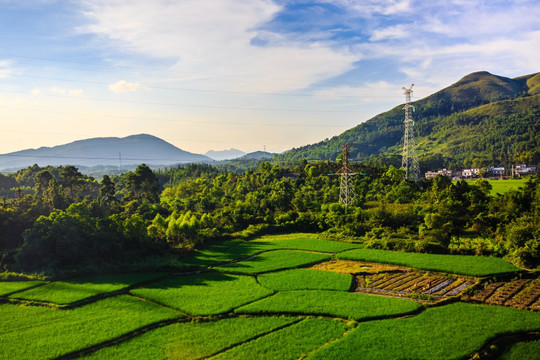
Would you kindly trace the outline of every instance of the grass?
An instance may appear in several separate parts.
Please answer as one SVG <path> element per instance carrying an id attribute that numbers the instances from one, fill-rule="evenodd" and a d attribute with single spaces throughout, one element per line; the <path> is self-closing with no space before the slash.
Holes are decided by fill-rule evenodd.
<path id="1" fill-rule="evenodd" d="M 401 314 L 405 314 L 413 312 L 422 307 L 419 304 L 410 300 L 385 297 L 356 293 L 331 291 L 317 290 L 309 290 L 307 291 L 294 291 L 280 292 L 274 295 L 242 307 L 236 310 L 237 313 L 246 314 L 298 314 L 331 316 L 358 321 Z"/>
<path id="2" fill-rule="evenodd" d="M 147 286 L 132 290 L 133 294 L 180 310 L 192 315 L 214 315 L 228 312 L 247 303 L 274 293 L 258 284 L 254 278 L 249 276 L 232 275 L 213 272 L 201 273 L 203 274 L 190 275 L 164 280 Z"/>
<path id="3" fill-rule="evenodd" d="M 358 244 L 353 244 L 344 242 L 327 240 L 322 239 L 310 234 L 288 234 L 290 235 L 268 236 L 264 236 L 248 242 L 241 245 L 247 244 L 258 251 L 275 250 L 295 250 L 316 251 L 320 252 L 333 253 L 362 247 L 364 245 Z M 230 250 L 234 251 L 234 247 Z"/>
<path id="4" fill-rule="evenodd" d="M 126 295 L 107 299 L 86 306 L 70 310 L 55 310 L 44 307 L 26 306 L 20 306 L 9 304 L 0 305 L 0 344 L 0 359 L 16 359 L 20 360 L 52 358 L 96 344 L 124 334 L 151 323 L 181 316 L 178 312 L 147 302 L 141 301 L 130 296 Z"/>
<path id="5" fill-rule="evenodd" d="M 310 265 L 330 259 L 331 255 L 297 251 L 277 250 L 263 253 L 252 258 L 224 266 L 216 268 L 221 271 L 248 274 L 258 274 L 266 272 L 293 268 Z"/>
<path id="6" fill-rule="evenodd" d="M 534 359 L 538 359 L 540 356 L 540 340 L 535 340 L 537 341 L 522 342 L 512 345 L 509 350 L 502 355 L 498 360 L 515 360 Z"/>
<path id="7" fill-rule="evenodd" d="M 299 323 L 293 325 L 233 348 L 212 358 L 216 360 L 229 359 L 233 360 L 240 359 L 278 359 L 282 360 L 291 359 L 298 359 L 303 355 L 341 336 L 346 330 L 346 325 L 339 321 L 327 319 L 315 318 L 303 320 Z"/>
<path id="8" fill-rule="evenodd" d="M 239 317 L 214 321 L 202 322 L 177 323 L 153 330 L 135 338 L 112 347 L 104 348 L 91 354 L 83 359 L 164 359 L 193 360 L 207 357 L 231 346 L 242 343 L 255 337 L 299 320 L 292 317 L 261 317 L 255 318 Z"/>
<path id="9" fill-rule="evenodd" d="M 351 274 L 343 274 L 316 270 L 302 269 L 292 269 L 283 271 L 264 274 L 258 276 L 259 283 L 268 288 L 276 291 L 299 290 L 337 290 L 346 291 L 350 289 L 352 280 Z"/>
<path id="10" fill-rule="evenodd" d="M 116 291 L 130 286 L 134 284 L 165 276 L 167 274 L 161 273 L 130 273 L 128 274 L 115 274 L 83 277 L 67 281 L 60 281 L 52 282 L 46 285 L 38 287 L 12 295 L 12 298 L 37 301 L 49 302 L 62 305 L 68 304 L 101 294 Z"/>
<path id="11" fill-rule="evenodd" d="M 523 179 L 504 179 L 502 180 L 488 180 L 489 184 L 493 187 L 490 193 L 493 197 L 497 194 L 503 194 L 507 192 L 512 189 L 516 189 L 521 186 L 525 185 L 525 180 Z"/>
<path id="12" fill-rule="evenodd" d="M 0 282 L 0 296 L 6 295 L 11 293 L 29 288 L 44 283 L 43 281 L 8 281 L 4 282 Z"/>
<path id="13" fill-rule="evenodd" d="M 482 347 L 490 339 L 502 333 L 529 331 L 540 329 L 540 313 L 536 313 L 501 307 L 458 303 L 428 309 L 416 316 L 403 319 L 391 319 L 369 322 L 361 324 L 342 340 L 327 347 L 313 354 L 307 359 L 343 359 L 358 358 L 360 353 L 363 359 L 435 359 L 439 360 L 467 358 Z"/>
<path id="14" fill-rule="evenodd" d="M 419 269 L 444 272 L 472 276 L 489 276 L 520 271 L 520 269 L 500 258 L 476 256 L 458 255 L 448 255 L 400 252 L 371 249 L 359 249 L 344 252 L 338 255 L 339 259 L 375 262 L 406 266 Z"/>

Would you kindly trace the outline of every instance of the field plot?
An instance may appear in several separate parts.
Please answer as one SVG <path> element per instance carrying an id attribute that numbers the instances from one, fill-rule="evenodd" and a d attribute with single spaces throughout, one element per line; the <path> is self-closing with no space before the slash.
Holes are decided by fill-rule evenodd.
<path id="1" fill-rule="evenodd" d="M 322 254 L 298 251 L 275 250 L 263 253 L 245 260 L 221 266 L 216 268 L 221 271 L 248 274 L 258 274 L 266 272 L 311 265 L 323 261 L 328 260 L 332 257 L 327 254 Z"/>
<path id="2" fill-rule="evenodd" d="M 385 272 L 372 274 L 358 275 L 357 280 L 358 287 L 356 291 L 360 292 L 394 296 L 404 296 L 427 295 L 433 298 L 439 299 L 447 297 L 460 295 L 463 291 L 473 285 L 475 281 L 474 279 L 460 278 L 436 273 L 408 270 L 388 273 Z"/>
<path id="3" fill-rule="evenodd" d="M 362 320 L 385 317 L 394 315 L 411 313 L 421 308 L 418 303 L 405 299 L 400 299 L 355 293 L 334 291 L 314 290 L 308 290 L 304 291 L 294 291 L 280 292 L 274 295 L 252 303 L 235 310 L 235 312 L 242 314 L 296 314 L 319 315 L 333 316 L 345 319 L 358 320 Z"/>
<path id="4" fill-rule="evenodd" d="M 497 282 L 489 284 L 483 289 L 471 297 L 472 300 L 489 304 L 509 306 L 521 309 L 533 309 L 535 303 L 540 297 L 540 279 L 518 279 L 513 281 L 505 283 L 503 282 Z"/>
<path id="5" fill-rule="evenodd" d="M 503 194 L 507 192 L 512 189 L 516 189 L 521 186 L 525 185 L 525 180 L 523 179 L 504 179 L 502 180 L 488 180 L 490 185 L 492 186 L 491 195 L 494 196 L 497 194 Z"/>
<path id="6" fill-rule="evenodd" d="M 14 292 L 19 291 L 45 283 L 46 282 L 40 281 L 4 281 L 0 282 L 0 296 L 2 296 L 10 294 Z"/>
<path id="7" fill-rule="evenodd" d="M 389 319 L 362 323 L 343 339 L 313 354 L 308 359 L 394 359 L 400 358 L 417 359 L 460 359 L 469 356 L 480 349 L 490 339 L 499 334 L 540 330 L 540 313 L 531 312 L 502 307 L 459 303 L 427 309 L 419 315 L 402 319 Z"/>
<path id="8" fill-rule="evenodd" d="M 323 271 L 304 269 L 293 269 L 283 271 L 264 274 L 258 276 L 258 280 L 260 284 L 272 290 L 278 291 L 297 290 L 337 290 L 346 291 L 350 289 L 352 280 L 352 276 L 348 274 L 335 273 Z"/>
<path id="9" fill-rule="evenodd" d="M 539 359 L 540 349 L 540 339 L 535 341 L 525 342 L 521 342 L 514 345 L 506 352 L 502 356 L 497 359 L 499 360 L 516 360 L 535 359 Z"/>
<path id="10" fill-rule="evenodd" d="M 358 249 L 341 253 L 337 255 L 339 259 L 384 263 L 405 266 L 424 270 L 428 270 L 458 274 L 470 276 L 489 276 L 517 272 L 521 270 L 513 265 L 499 258 L 490 257 L 459 255 L 447 255 L 416 253 L 410 253 L 370 249 Z"/>
<path id="11" fill-rule="evenodd" d="M 101 294 L 116 291 L 130 286 L 134 284 L 165 276 L 167 275 L 163 273 L 131 273 L 129 274 L 115 274 L 86 277 L 79 278 L 68 281 L 60 281 L 52 282 L 46 285 L 38 287 L 12 295 L 11 298 L 48 302 L 63 305 L 68 304 Z"/>
<path id="12" fill-rule="evenodd" d="M 0 359 L 37 359 L 52 358 L 96 344 L 116 337 L 152 323 L 181 316 L 179 312 L 147 302 L 142 301 L 127 295 L 102 300 L 79 308 L 69 310 L 55 310 L 44 307 L 22 306 L 7 304 L 0 305 L 0 313 L 1 317 L 0 326 Z"/>
<path id="13" fill-rule="evenodd" d="M 399 271 L 403 269 L 402 267 L 392 265 L 372 263 L 357 261 L 337 259 L 334 259 L 327 262 L 320 263 L 315 265 L 311 267 L 311 269 L 329 271 L 334 272 L 351 274 L 364 273 L 375 273 L 391 271 Z"/>
<path id="14" fill-rule="evenodd" d="M 304 320 L 299 323 L 233 348 L 216 356 L 211 358 L 216 360 L 221 359 L 229 359 L 233 360 L 240 359 L 276 359 L 285 360 L 289 359 L 294 360 L 334 339 L 340 337 L 347 329 L 345 324 L 339 321 L 326 319 L 314 318 Z"/>
<path id="15" fill-rule="evenodd" d="M 254 278 L 249 276 L 232 275 L 214 272 L 182 276 L 158 282 L 147 286 L 132 290 L 132 294 L 178 309 L 192 315 L 214 315 L 229 312 L 234 308 L 269 295 L 274 292 L 258 284 Z"/>
<path id="16" fill-rule="evenodd" d="M 154 359 L 172 359 L 193 360 L 208 357 L 226 348 L 242 343 L 260 335 L 265 334 L 298 321 L 295 317 L 259 317 L 255 318 L 241 317 L 205 322 L 199 322 L 177 323 L 153 330 L 116 346 L 101 349 L 83 358 L 86 359 L 121 359 L 125 360 Z"/>
<path id="17" fill-rule="evenodd" d="M 293 236 L 266 236 L 245 242 L 230 249 L 234 252 L 236 247 L 246 247 L 250 249 L 253 254 L 257 252 L 272 250 L 298 250 L 313 251 L 329 253 L 335 253 L 347 250 L 356 249 L 364 246 L 360 244 L 355 244 L 336 241 L 326 240 L 316 237 L 299 234 L 293 234 Z"/>
<path id="18" fill-rule="evenodd" d="M 186 268 L 205 268 L 219 264 L 229 262 L 235 260 L 237 256 L 242 257 L 251 255 L 250 253 L 240 254 L 236 254 L 230 251 L 230 248 L 235 246 L 244 242 L 244 241 L 235 239 L 231 240 L 222 241 L 212 244 L 194 252 L 193 255 L 183 258 L 182 261 Z"/>
<path id="19" fill-rule="evenodd" d="M 296 250 L 313 251 L 329 253 L 334 253 L 363 247 L 363 245 L 327 240 L 322 239 L 313 234 L 291 234 L 285 235 L 264 236 L 250 241 L 234 240 L 223 241 L 211 245 L 203 249 L 196 251 L 192 256 L 184 258 L 183 261 L 186 267 L 202 267 L 204 268 L 221 264 L 248 257 L 261 252 L 273 250 Z"/>

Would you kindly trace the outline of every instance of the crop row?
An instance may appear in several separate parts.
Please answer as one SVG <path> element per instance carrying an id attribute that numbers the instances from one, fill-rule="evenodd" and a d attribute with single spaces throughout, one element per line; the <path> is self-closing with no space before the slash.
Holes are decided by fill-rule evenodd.
<path id="1" fill-rule="evenodd" d="M 383 273 L 363 275 L 358 275 L 357 278 L 358 287 L 356 291 L 371 293 L 400 295 L 407 296 L 419 294 L 431 295 L 435 297 L 458 296 L 462 291 L 474 283 L 466 279 L 414 271 L 405 271 L 394 273 Z"/>
<path id="2" fill-rule="evenodd" d="M 503 305 L 523 309 L 540 310 L 538 303 L 540 300 L 540 279 L 520 279 L 509 282 L 498 282 L 487 284 L 484 289 L 483 289 L 471 297 L 472 300 L 497 305 Z"/>

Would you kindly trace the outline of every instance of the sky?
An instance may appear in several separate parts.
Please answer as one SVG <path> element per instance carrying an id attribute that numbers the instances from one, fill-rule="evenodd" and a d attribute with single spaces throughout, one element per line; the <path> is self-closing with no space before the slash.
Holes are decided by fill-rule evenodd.
<path id="1" fill-rule="evenodd" d="M 490 1 L 458 0 L 304 0 L 78 0 L 0 0 L 0 154 L 31 148 L 58 145 L 92 137 L 121 137 L 144 133 L 159 137 L 184 150 L 196 153 L 234 148 L 247 152 L 261 150 L 279 152 L 330 138 L 404 102 L 403 88 L 414 83 L 413 100 L 420 99 L 454 83 L 471 72 L 484 71 L 509 78 L 540 72 L 540 0 Z"/>

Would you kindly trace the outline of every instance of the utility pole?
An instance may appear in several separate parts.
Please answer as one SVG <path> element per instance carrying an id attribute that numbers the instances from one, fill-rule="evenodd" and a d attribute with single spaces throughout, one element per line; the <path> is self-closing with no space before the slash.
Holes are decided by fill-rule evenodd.
<path id="1" fill-rule="evenodd" d="M 340 189 L 339 202 L 343 203 L 346 207 L 350 205 L 354 202 L 356 196 L 352 180 L 352 177 L 357 174 L 349 167 L 349 151 L 353 146 L 349 144 L 350 145 L 339 145 L 342 150 L 342 166 L 336 173 L 336 175 L 340 175 Z"/>
<path id="2" fill-rule="evenodd" d="M 408 89 L 403 86 L 404 93 L 406 97 L 406 102 L 403 108 L 405 111 L 405 118 L 404 122 L 405 126 L 404 139 L 402 162 L 401 168 L 404 169 L 406 179 L 413 180 L 419 180 L 420 173 L 414 137 L 414 122 L 412 118 L 412 112 L 414 108 L 410 103 L 414 84 L 411 84 Z"/>

